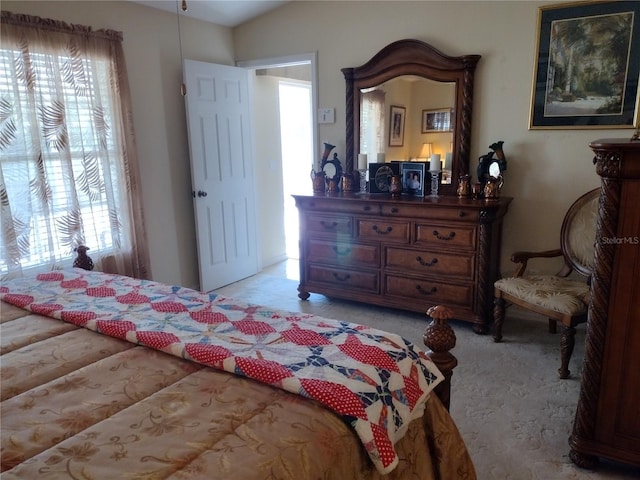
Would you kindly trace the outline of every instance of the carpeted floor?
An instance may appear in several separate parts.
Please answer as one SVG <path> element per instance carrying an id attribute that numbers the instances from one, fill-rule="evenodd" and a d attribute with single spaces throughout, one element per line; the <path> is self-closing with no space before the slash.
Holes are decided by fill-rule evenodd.
<path id="1" fill-rule="evenodd" d="M 579 379 L 584 350 L 585 326 L 578 327 L 576 346 L 570 365 L 572 376 L 567 380 L 559 380 L 556 372 L 559 365 L 559 335 L 548 334 L 546 319 L 534 317 L 508 308 L 503 333 L 503 343 L 495 344 L 491 336 L 475 335 L 468 323 L 456 322 L 452 324 L 457 336 L 457 345 L 453 352 L 460 362 L 453 375 L 451 413 L 467 445 L 476 467 L 479 479 L 547 480 L 564 479 L 627 479 L 640 478 L 640 469 L 605 461 L 594 471 L 580 469 L 572 464 L 568 457 L 568 442 L 579 392 Z M 252 303 L 294 311 L 300 311 L 369 325 L 399 334 L 421 346 L 422 336 L 427 320 L 423 315 L 328 298 L 314 293 L 306 302 L 297 298 L 298 266 L 295 259 L 264 269 L 260 274 L 217 290 L 216 293 Z"/>

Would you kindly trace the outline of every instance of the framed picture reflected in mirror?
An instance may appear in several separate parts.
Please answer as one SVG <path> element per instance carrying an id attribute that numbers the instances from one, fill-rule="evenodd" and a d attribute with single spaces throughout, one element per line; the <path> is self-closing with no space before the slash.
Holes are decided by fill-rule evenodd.
<path id="1" fill-rule="evenodd" d="M 452 131 L 451 114 L 451 108 L 440 108 L 442 109 L 423 110 L 422 112 L 421 133 L 446 132 Z"/>
<path id="2" fill-rule="evenodd" d="M 392 105 L 390 108 L 389 137 L 388 146 L 403 146 L 404 142 L 405 117 L 406 111 L 405 107 L 396 106 Z"/>

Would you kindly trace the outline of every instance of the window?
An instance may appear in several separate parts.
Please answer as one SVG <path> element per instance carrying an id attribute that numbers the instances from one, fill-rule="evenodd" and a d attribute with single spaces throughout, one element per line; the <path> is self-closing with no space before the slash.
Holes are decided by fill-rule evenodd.
<path id="1" fill-rule="evenodd" d="M 48 31 L 46 21 L 33 17 L 35 25 L 5 25 L 6 16 L 3 11 L 2 44 L 0 51 L 0 186 L 2 221 L 0 275 L 12 277 L 26 269 L 46 270 L 70 265 L 74 256 L 74 248 L 81 244 L 89 246 L 92 257 L 111 258 L 111 264 L 130 265 L 135 252 L 135 240 L 141 236 L 133 227 L 136 212 L 131 185 L 132 166 L 130 150 L 127 146 L 127 131 L 122 80 L 118 74 L 112 39 L 103 31 L 94 38 L 85 34 Z M 125 268 L 117 273 L 141 276 L 141 270 Z"/>

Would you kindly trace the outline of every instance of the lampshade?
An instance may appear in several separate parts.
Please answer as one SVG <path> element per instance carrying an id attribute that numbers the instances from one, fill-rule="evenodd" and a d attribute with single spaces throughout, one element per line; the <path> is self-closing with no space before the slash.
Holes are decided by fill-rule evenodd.
<path id="1" fill-rule="evenodd" d="M 429 159 L 433 151 L 432 145 L 434 145 L 431 143 L 423 143 L 420 153 L 417 158 L 424 158 Z"/>

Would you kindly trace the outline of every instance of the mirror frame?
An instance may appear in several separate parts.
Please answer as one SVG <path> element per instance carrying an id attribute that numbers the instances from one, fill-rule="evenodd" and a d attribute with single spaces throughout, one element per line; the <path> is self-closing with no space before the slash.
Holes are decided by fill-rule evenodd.
<path id="1" fill-rule="evenodd" d="M 468 55 L 456 57 L 447 56 L 425 42 L 414 39 L 404 39 L 389 44 L 372 57 L 367 63 L 357 67 L 342 69 L 346 84 L 346 140 L 345 171 L 352 172 L 355 154 L 359 153 L 361 89 L 374 87 L 401 75 L 413 75 L 440 82 L 450 82 L 455 84 L 455 102 L 452 113 L 454 118 L 453 145 L 452 180 L 451 184 L 442 184 L 439 191 L 443 194 L 455 194 L 460 175 L 469 174 L 473 86 L 475 69 L 481 55 Z"/>

